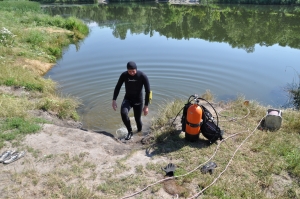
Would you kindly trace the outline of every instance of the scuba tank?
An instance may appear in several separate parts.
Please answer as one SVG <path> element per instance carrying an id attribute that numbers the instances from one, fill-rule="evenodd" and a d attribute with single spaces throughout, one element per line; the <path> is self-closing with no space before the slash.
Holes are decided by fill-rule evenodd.
<path id="1" fill-rule="evenodd" d="M 200 130 L 200 126 L 202 118 L 202 111 L 201 107 L 197 104 L 194 104 L 190 106 L 187 111 L 186 128 L 186 132 L 191 135 L 195 135 L 199 134 Z"/>
<path id="2" fill-rule="evenodd" d="M 200 130 L 202 119 L 202 108 L 198 105 L 199 99 L 198 101 L 197 96 L 194 96 L 195 98 L 193 105 L 188 99 L 188 103 L 185 105 L 182 118 L 182 131 L 186 132 L 185 133 L 185 137 L 187 140 L 194 141 L 198 140 L 200 132 Z"/>
<path id="3" fill-rule="evenodd" d="M 218 123 L 218 115 L 216 111 L 212 105 L 206 100 L 197 96 L 198 95 L 191 95 L 187 102 L 183 108 L 183 114 L 181 119 L 182 127 L 182 131 L 185 132 L 185 139 L 189 140 L 190 141 L 195 141 L 199 139 L 199 134 L 202 133 L 204 137 L 208 139 L 209 143 L 211 144 L 218 140 L 218 139 L 222 140 L 223 138 L 223 131 L 219 128 Z M 217 118 L 216 124 L 212 115 L 207 108 L 206 109 L 203 105 L 199 105 L 199 100 L 203 100 L 205 101 L 212 107 L 216 114 Z M 191 97 L 194 97 L 194 103 L 191 103 Z"/>

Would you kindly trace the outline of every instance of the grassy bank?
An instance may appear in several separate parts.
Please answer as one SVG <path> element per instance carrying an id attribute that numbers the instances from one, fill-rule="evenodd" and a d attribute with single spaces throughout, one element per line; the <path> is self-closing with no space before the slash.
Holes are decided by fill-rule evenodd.
<path id="1" fill-rule="evenodd" d="M 179 112 L 185 102 L 181 101 L 176 101 L 165 106 L 161 111 L 159 117 L 154 121 L 153 126 L 155 133 L 155 138 L 151 146 L 156 152 L 156 153 L 170 158 L 177 166 L 175 174 L 178 184 L 187 188 L 180 194 L 185 198 L 190 192 L 189 187 L 197 188 L 197 192 L 203 194 L 203 198 L 282 198 L 300 198 L 300 150 L 299 146 L 300 140 L 300 112 L 290 109 L 283 109 L 283 120 L 281 128 L 277 131 L 273 132 L 259 130 L 260 122 L 269 107 L 264 107 L 253 101 L 247 101 L 243 97 L 239 97 L 238 99 L 227 104 L 217 103 L 213 103 L 217 107 L 223 107 L 219 114 L 219 125 L 225 133 L 223 142 L 219 141 L 218 144 L 208 145 L 204 136 L 200 134 L 200 141 L 193 143 L 185 140 L 184 135 L 172 125 L 174 120 L 175 115 Z M 212 175 L 207 174 L 203 175 L 198 168 L 188 175 L 189 172 L 209 161 L 208 160 L 215 162 L 217 167 Z"/>
<path id="2" fill-rule="evenodd" d="M 0 138 L 0 149 L 4 146 L 5 141 L 11 140 L 19 134 L 31 133 L 36 131 L 40 128 L 36 127 L 29 128 L 35 125 L 40 121 L 30 117 L 28 110 L 42 110 L 54 112 L 59 118 L 70 118 L 78 120 L 79 118 L 76 112 L 76 107 L 80 104 L 75 98 L 67 97 L 62 97 L 57 91 L 57 84 L 50 79 L 45 79 L 42 75 L 49 70 L 62 55 L 63 49 L 72 43 L 76 44 L 89 33 L 88 27 L 81 21 L 75 18 L 63 18 L 58 16 L 52 17 L 41 12 L 40 3 L 25 1 L 0 1 L 0 85 L 5 88 L 9 87 L 12 91 L 18 89 L 23 90 L 22 94 L 17 95 L 12 92 L 0 92 L 0 116 L 1 120 L 0 127 L 1 131 Z M 19 124 L 9 125 L 12 121 L 16 122 Z M 29 126 L 24 130 L 23 126 Z M 3 133 L 3 131 L 9 131 L 9 133 Z"/>
<path id="3" fill-rule="evenodd" d="M 28 152 L 34 157 L 34 161 L 46 165 L 57 164 L 52 170 L 41 172 L 39 167 L 29 167 L 19 172 L 12 171 L 11 176 L 15 186 L 8 186 L 5 190 L 8 194 L 12 188 L 22 196 L 35 196 L 39 198 L 76 198 L 81 199 L 92 198 L 96 199 L 117 198 L 124 198 L 136 192 L 135 196 L 127 198 L 170 198 L 174 196 L 178 198 L 197 198 L 191 197 L 201 193 L 200 198 L 220 198 L 225 199 L 236 198 L 267 199 L 271 198 L 290 199 L 299 198 L 300 194 L 300 150 L 299 146 L 300 136 L 300 112 L 287 109 L 283 109 L 283 120 L 281 128 L 274 132 L 257 130 L 260 121 L 265 115 L 268 107 L 264 107 L 253 101 L 248 101 L 241 97 L 236 100 L 228 103 L 212 103 L 219 112 L 219 124 L 224 133 L 224 140 L 210 145 L 201 133 L 198 142 L 187 141 L 184 134 L 180 130 L 180 113 L 178 117 L 179 121 L 173 122 L 176 115 L 180 112 L 186 101 L 177 100 L 171 103 L 163 105 L 158 116 L 153 121 L 152 131 L 147 143 L 141 150 L 133 149 L 127 152 L 122 156 L 116 155 L 113 162 L 98 158 L 88 149 L 79 153 L 49 153 L 45 155 L 35 148 L 28 148 Z M 175 178 L 171 181 L 162 182 L 164 173 L 161 168 L 166 166 L 170 161 L 176 165 Z M 201 173 L 200 168 L 209 161 L 215 162 L 218 166 L 211 175 Z M 138 160 L 136 154 L 140 154 L 144 157 L 147 153 L 146 163 Z M 24 189 L 28 190 L 26 194 L 22 195 Z M 105 146 L 105 142 L 96 147 Z M 15 125 L 15 120 L 9 122 Z M 75 140 L 81 140 L 78 136 Z M 83 132 L 82 138 L 86 137 Z"/>
<path id="4" fill-rule="evenodd" d="M 227 103 L 212 103 L 219 110 L 219 125 L 225 133 L 223 141 L 210 145 L 201 133 L 198 142 L 190 142 L 185 139 L 185 134 L 180 131 L 180 113 L 174 123 L 175 116 L 180 112 L 186 101 L 179 100 L 163 105 L 158 116 L 153 120 L 152 133 L 153 137 L 148 139 L 149 143 L 144 149 L 153 160 L 145 165 L 141 164 L 127 165 L 126 162 L 136 154 L 134 150 L 126 156 L 120 159 L 115 166 L 111 167 L 111 173 L 100 173 L 102 182 L 92 188 L 85 184 L 85 191 L 93 198 L 162 198 L 158 196 L 162 189 L 169 194 L 169 197 L 186 198 L 219 198 L 226 199 L 237 198 L 266 199 L 270 198 L 293 199 L 300 197 L 300 150 L 299 146 L 300 136 L 300 112 L 289 109 L 283 109 L 283 121 L 280 129 L 274 132 L 258 130 L 258 127 L 268 108 L 254 101 L 249 101 L 240 97 L 234 101 Z M 160 169 L 166 166 L 169 161 L 176 165 L 175 178 L 171 181 L 162 181 L 162 177 L 165 173 Z M 201 173 L 200 168 L 209 161 L 216 163 L 217 167 L 211 175 Z M 133 166 L 135 174 L 126 175 L 126 171 L 130 170 Z M 166 160 L 158 162 L 155 159 L 162 157 Z M 64 190 L 56 190 L 58 194 Z M 135 196 L 127 197 L 136 192 Z"/>

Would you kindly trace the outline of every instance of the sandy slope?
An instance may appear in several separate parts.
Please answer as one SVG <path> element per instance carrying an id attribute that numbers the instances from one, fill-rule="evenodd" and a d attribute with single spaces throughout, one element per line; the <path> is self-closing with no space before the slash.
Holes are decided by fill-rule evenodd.
<path id="1" fill-rule="evenodd" d="M 6 147 L 2 148 L 0 154 L 6 150 L 22 150 L 26 151 L 25 156 L 15 162 L 8 164 L 0 164 L 0 198 L 48 198 L 51 193 L 47 185 L 50 175 L 62 170 L 69 170 L 73 160 L 79 157 L 81 162 L 88 162 L 96 167 L 87 172 L 83 177 L 84 183 L 87 188 L 91 189 L 103 182 L 102 176 L 113 171 L 113 168 L 120 159 L 125 160 L 124 165 L 131 165 L 126 169 L 118 174 L 118 176 L 129 176 L 135 173 L 135 166 L 145 165 L 150 162 L 154 164 L 161 161 L 167 165 L 168 161 L 166 157 L 156 156 L 146 151 L 142 141 L 144 135 L 134 134 L 133 138 L 129 141 L 123 142 L 116 138 L 111 134 L 103 131 L 99 132 L 83 129 L 81 123 L 70 120 L 62 120 L 56 117 L 54 113 L 37 110 L 29 111 L 34 117 L 38 117 L 47 120 L 51 124 L 43 124 L 41 131 L 37 133 L 26 136 L 22 142 L 18 146 L 14 146 L 10 143 L 6 143 Z M 31 95 L 23 88 L 0 86 L 0 92 L 5 94 L 11 94 L 17 97 Z M 172 197 L 162 190 L 156 192 L 156 198 L 167 198 Z M 70 183 L 78 182 L 78 176 L 70 176 Z M 155 180 L 159 180 L 164 177 L 159 174 L 151 174 Z"/>
<path id="2" fill-rule="evenodd" d="M 111 135 L 105 132 L 97 132 L 82 130 L 75 127 L 81 124 L 70 121 L 62 121 L 52 116 L 49 113 L 37 111 L 41 118 L 52 118 L 53 124 L 44 124 L 42 130 L 38 133 L 26 136 L 22 143 L 22 148 L 27 151 L 26 155 L 22 158 L 8 165 L 1 164 L 0 175 L 0 198 L 38 198 L 44 198 L 41 194 L 47 188 L 43 185 L 47 182 L 43 177 L 62 169 L 66 169 L 68 166 L 64 159 L 66 158 L 83 157 L 82 161 L 88 162 L 97 165 L 93 172 L 97 174 L 96 178 L 92 179 L 86 178 L 83 182 L 91 189 L 103 182 L 100 175 L 108 172 L 112 172 L 112 168 L 117 164 L 117 161 L 123 158 L 134 150 L 134 151 L 124 164 L 129 165 L 131 169 L 124 170 L 119 176 L 129 176 L 134 174 L 136 165 L 145 165 L 150 162 L 155 164 L 159 161 L 167 162 L 167 158 L 147 155 L 145 149 L 142 149 L 141 137 L 134 134 L 133 139 L 125 143 L 120 141 Z M 25 175 L 31 172 L 39 178 L 37 185 L 32 185 L 30 181 L 31 177 Z M 156 193 L 157 198 L 168 198 L 172 197 L 162 190 Z M 7 149 L 18 149 L 11 146 L 1 150 L 1 152 Z M 159 180 L 163 176 L 157 176 Z M 85 175 L 90 177 L 91 173 Z"/>

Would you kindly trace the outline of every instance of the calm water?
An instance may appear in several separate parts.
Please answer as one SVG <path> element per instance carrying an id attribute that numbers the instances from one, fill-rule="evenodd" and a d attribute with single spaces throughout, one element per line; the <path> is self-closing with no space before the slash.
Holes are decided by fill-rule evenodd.
<path id="1" fill-rule="evenodd" d="M 151 114 L 143 119 L 144 124 L 148 125 L 160 106 L 175 99 L 182 99 L 187 100 L 190 95 L 195 94 L 200 95 L 209 89 L 215 96 L 217 100 L 225 100 L 234 99 L 239 95 L 243 95 L 250 100 L 256 100 L 262 104 L 277 107 L 284 105 L 287 101 L 287 94 L 283 89 L 297 79 L 296 71 L 300 72 L 300 24 L 299 15 L 294 13 L 294 7 L 249 7 L 237 6 L 213 8 L 197 5 L 192 6 L 157 4 L 109 4 L 103 5 L 63 7 L 45 7 L 50 13 L 70 16 L 74 15 L 82 19 L 89 25 L 91 32 L 80 44 L 68 46 L 58 64 L 45 75 L 60 83 L 63 94 L 76 96 L 82 100 L 83 105 L 79 110 L 84 127 L 95 130 L 103 130 L 113 133 L 119 128 L 123 126 L 119 112 L 111 109 L 111 103 L 114 87 L 121 73 L 126 70 L 126 63 L 131 60 L 137 63 L 138 69 L 146 73 L 149 79 L 153 93 L 153 101 L 149 108 Z M 120 107 L 124 92 L 124 86 L 117 100 Z"/>

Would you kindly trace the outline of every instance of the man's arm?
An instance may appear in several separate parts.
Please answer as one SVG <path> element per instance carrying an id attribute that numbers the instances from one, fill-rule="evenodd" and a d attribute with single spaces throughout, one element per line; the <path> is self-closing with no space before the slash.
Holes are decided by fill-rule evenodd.
<path id="1" fill-rule="evenodd" d="M 150 84 L 147 76 L 144 74 L 144 79 L 143 83 L 144 81 L 145 95 L 145 106 L 148 106 L 149 102 L 150 90 Z"/>
<path id="2" fill-rule="evenodd" d="M 123 74 L 123 72 L 120 76 L 118 81 L 115 87 L 113 96 L 113 100 L 116 100 L 117 98 L 123 83 L 124 81 Z"/>
<path id="3" fill-rule="evenodd" d="M 120 76 L 118 81 L 115 87 L 113 97 L 112 103 L 112 107 L 116 112 L 117 105 L 116 100 L 117 98 L 123 83 L 124 81 L 123 74 L 123 72 Z"/>
<path id="4" fill-rule="evenodd" d="M 145 116 L 147 115 L 149 111 L 148 108 L 149 101 L 150 91 L 150 84 L 147 76 L 145 74 L 144 76 L 144 80 L 145 96 L 145 104 L 143 110 Z"/>

